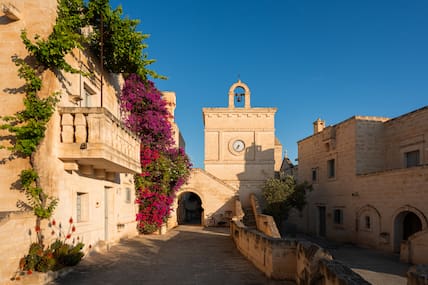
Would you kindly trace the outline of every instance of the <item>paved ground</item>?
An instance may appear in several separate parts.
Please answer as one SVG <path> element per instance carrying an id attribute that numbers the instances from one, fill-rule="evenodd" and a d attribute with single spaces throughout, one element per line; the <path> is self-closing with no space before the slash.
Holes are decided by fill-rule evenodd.
<path id="1" fill-rule="evenodd" d="M 112 247 L 108 252 L 100 253 L 94 253 L 84 259 L 72 272 L 50 284 L 57 285 L 77 284 L 82 285 L 112 284 L 127 285 L 133 284 L 156 285 L 201 285 L 261 285 L 266 284 L 273 285 L 288 284 L 292 283 L 269 280 L 238 252 L 229 236 L 228 229 L 203 229 L 199 226 L 181 226 L 162 236 L 141 236 L 126 240 Z"/>
<path id="2" fill-rule="evenodd" d="M 312 237 L 304 236 L 301 238 L 305 238 L 320 245 L 331 253 L 335 259 L 340 261 L 362 276 L 365 279 L 369 282 L 375 285 L 406 285 L 407 283 L 406 273 L 410 266 L 411 265 L 400 262 L 398 254 L 391 254 L 376 250 L 357 247 L 349 244 L 341 244 L 319 239 Z"/>

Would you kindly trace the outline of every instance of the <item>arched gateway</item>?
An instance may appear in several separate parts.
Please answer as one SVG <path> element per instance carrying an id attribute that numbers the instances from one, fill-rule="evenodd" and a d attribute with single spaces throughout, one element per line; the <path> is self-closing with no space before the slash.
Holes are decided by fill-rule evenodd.
<path id="1" fill-rule="evenodd" d="M 173 208 L 172 220 L 175 220 L 179 224 L 200 224 L 204 226 L 216 226 L 227 225 L 234 214 L 234 206 L 236 190 L 216 177 L 199 168 L 192 169 L 188 184 L 184 185 L 177 194 L 177 198 Z"/>
<path id="2" fill-rule="evenodd" d="M 177 217 L 177 223 L 180 225 L 186 224 L 201 225 L 203 224 L 203 218 L 204 212 L 201 199 L 197 193 L 191 192 L 183 192 L 178 196 Z"/>

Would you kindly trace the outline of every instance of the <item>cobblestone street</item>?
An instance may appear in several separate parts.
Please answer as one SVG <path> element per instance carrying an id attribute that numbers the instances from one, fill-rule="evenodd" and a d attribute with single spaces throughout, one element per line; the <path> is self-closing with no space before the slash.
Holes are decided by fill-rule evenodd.
<path id="1" fill-rule="evenodd" d="M 101 253 L 93 253 L 82 261 L 72 272 L 50 284 L 55 285 L 77 284 L 81 285 L 90 284 L 118 284 L 122 285 L 135 284 L 154 285 L 177 284 L 232 285 L 236 284 L 255 285 L 270 284 L 275 285 L 292 283 L 271 280 L 267 278 L 238 252 L 229 236 L 228 228 L 203 229 L 197 226 L 181 226 L 162 236 L 153 235 L 147 236 L 140 236 L 125 240 L 113 246 L 109 251 Z"/>

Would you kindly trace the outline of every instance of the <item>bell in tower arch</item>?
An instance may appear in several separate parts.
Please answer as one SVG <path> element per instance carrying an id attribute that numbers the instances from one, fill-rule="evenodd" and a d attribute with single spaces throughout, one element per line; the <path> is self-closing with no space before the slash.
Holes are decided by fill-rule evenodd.
<path id="1" fill-rule="evenodd" d="M 250 91 L 247 85 L 239 80 L 231 86 L 229 90 L 229 108 L 250 108 Z"/>
<path id="2" fill-rule="evenodd" d="M 239 86 L 235 88 L 234 93 L 235 98 L 234 103 L 235 103 L 235 107 L 244 107 L 245 101 L 245 90 L 241 87 Z"/>

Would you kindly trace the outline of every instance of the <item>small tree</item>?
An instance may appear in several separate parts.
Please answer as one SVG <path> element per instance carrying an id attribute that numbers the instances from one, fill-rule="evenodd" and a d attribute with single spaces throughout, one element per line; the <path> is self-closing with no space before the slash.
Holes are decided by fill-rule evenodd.
<path id="1" fill-rule="evenodd" d="M 301 211 L 306 203 L 306 191 L 311 191 L 313 187 L 306 182 L 297 185 L 295 178 L 291 176 L 287 176 L 283 179 L 271 178 L 266 181 L 262 189 L 263 196 L 266 202 L 266 207 L 264 211 L 267 215 L 272 215 L 277 225 L 281 228 L 282 222 L 287 219 L 290 209 L 295 208 Z"/>

